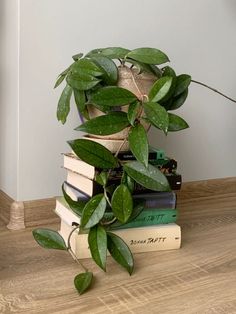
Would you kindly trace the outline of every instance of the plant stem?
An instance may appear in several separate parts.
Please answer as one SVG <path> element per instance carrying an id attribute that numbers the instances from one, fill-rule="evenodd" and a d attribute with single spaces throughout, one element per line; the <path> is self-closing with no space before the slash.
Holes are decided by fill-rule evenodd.
<path id="1" fill-rule="evenodd" d="M 71 237 L 75 230 L 77 230 L 79 227 L 79 225 L 75 227 L 70 233 L 68 237 L 68 242 L 67 247 L 68 253 L 69 251 L 75 260 L 80 266 L 81 267 L 86 271 L 84 272 L 88 272 L 88 269 L 79 261 L 74 253 L 71 249 L 71 245 L 70 243 Z"/>
<path id="2" fill-rule="evenodd" d="M 236 100 L 235 100 L 231 98 L 219 91 L 214 88 L 211 87 L 201 82 L 193 80 L 191 80 L 191 82 L 201 85 L 215 92 L 228 99 L 231 101 L 236 103 Z"/>

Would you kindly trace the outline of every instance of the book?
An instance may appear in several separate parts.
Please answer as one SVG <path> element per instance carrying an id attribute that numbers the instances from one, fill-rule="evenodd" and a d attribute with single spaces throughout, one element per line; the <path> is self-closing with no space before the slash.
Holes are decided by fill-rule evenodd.
<path id="1" fill-rule="evenodd" d="M 142 253 L 146 252 L 155 251 L 168 250 L 179 249 L 181 244 L 181 227 L 174 223 L 170 223 L 170 224 L 135 228 L 114 230 L 113 232 L 124 240 L 130 249 L 132 253 Z M 82 259 L 87 258 L 91 258 L 91 255 L 88 244 L 88 233 L 79 233 L 79 229 L 74 231 L 71 237 L 71 247 L 73 251 L 77 258 Z M 67 224 L 62 218 L 59 232 L 64 239 L 67 244 L 69 234 L 70 234 L 74 227 Z"/>
<path id="2" fill-rule="evenodd" d="M 119 223 L 118 221 L 111 225 L 112 230 L 128 228 L 133 228 L 137 227 L 154 225 L 171 223 L 176 222 L 178 215 L 178 209 L 162 208 L 157 208 L 153 209 L 143 208 L 143 210 L 131 221 L 124 224 Z M 56 201 L 55 213 L 68 224 L 72 226 L 73 225 L 80 225 L 80 217 L 76 215 L 66 202 L 63 197 L 58 197 Z M 112 211 L 105 212 L 103 221 L 111 221 L 114 217 Z"/>

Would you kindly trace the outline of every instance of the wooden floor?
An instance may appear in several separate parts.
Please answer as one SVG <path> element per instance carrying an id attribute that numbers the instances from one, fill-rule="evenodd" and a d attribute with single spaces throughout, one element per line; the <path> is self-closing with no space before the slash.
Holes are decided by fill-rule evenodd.
<path id="1" fill-rule="evenodd" d="M 86 260 L 85 265 L 94 272 L 96 278 L 93 289 L 81 296 L 78 295 L 73 286 L 73 278 L 80 271 L 77 265 L 66 252 L 44 250 L 37 245 L 32 238 L 30 229 L 18 232 L 10 232 L 0 222 L 0 313 L 26 313 L 30 314 L 39 313 L 47 314 L 60 313 L 95 313 L 140 313 L 197 314 L 236 313 L 236 193 L 230 193 L 216 197 L 212 196 L 185 200 L 180 200 L 181 217 L 179 223 L 182 227 L 182 246 L 181 250 L 139 254 L 135 256 L 135 272 L 131 277 L 109 258 L 107 273 L 103 273 L 91 260 Z M 56 225 L 52 226 L 57 229 Z"/>

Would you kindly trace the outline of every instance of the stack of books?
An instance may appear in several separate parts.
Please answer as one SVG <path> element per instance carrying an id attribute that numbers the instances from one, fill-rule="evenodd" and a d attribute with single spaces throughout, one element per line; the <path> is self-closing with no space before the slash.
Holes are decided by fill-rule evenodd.
<path id="1" fill-rule="evenodd" d="M 152 251 L 178 249 L 181 244 L 181 229 L 176 223 L 178 216 L 178 211 L 176 207 L 176 194 L 174 190 L 180 189 L 181 185 L 181 175 L 176 173 L 177 167 L 176 161 L 168 158 L 162 150 L 158 150 L 150 149 L 149 156 L 149 163 L 157 166 L 166 176 L 172 189 L 170 192 L 158 192 L 147 189 L 137 184 L 135 185 L 133 196 L 134 202 L 142 201 L 143 210 L 131 221 L 125 224 L 120 224 L 118 221 L 111 225 L 111 231 L 121 237 L 129 247 L 132 253 L 138 253 Z M 63 154 L 63 166 L 67 172 L 67 177 L 64 186 L 66 193 L 70 196 L 72 200 L 82 200 L 87 201 L 93 196 L 99 193 L 103 192 L 103 187 L 94 180 L 98 170 L 94 167 L 81 160 L 72 152 Z M 57 197 L 55 212 L 60 218 L 61 222 L 59 231 L 66 243 L 70 234 L 74 228 L 80 224 L 80 219 L 68 205 L 63 197 Z M 70 240 L 71 248 L 77 258 L 90 258 L 91 256 L 87 240 L 88 234 L 78 228 L 71 236 Z M 122 169 L 114 169 L 110 181 L 114 186 L 119 185 L 122 173 Z M 119 159 L 126 161 L 134 159 L 132 153 L 128 151 L 123 151 L 118 154 Z M 106 212 L 104 219 L 110 220 L 113 216 L 112 212 Z"/>

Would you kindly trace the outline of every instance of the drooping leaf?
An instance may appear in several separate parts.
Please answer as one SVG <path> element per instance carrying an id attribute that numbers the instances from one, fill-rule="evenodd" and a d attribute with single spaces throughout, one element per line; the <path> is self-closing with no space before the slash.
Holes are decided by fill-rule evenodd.
<path id="1" fill-rule="evenodd" d="M 100 53 L 105 56 L 112 59 L 124 59 L 126 55 L 126 54 L 130 52 L 130 50 L 120 47 L 110 47 L 102 49 Z"/>
<path id="2" fill-rule="evenodd" d="M 51 249 L 67 250 L 67 247 L 64 240 L 61 235 L 57 232 L 53 230 L 42 228 L 37 228 L 32 231 L 34 239 L 35 239 L 38 244 L 44 248 Z"/>
<path id="3" fill-rule="evenodd" d="M 131 193 L 133 193 L 135 186 L 134 180 L 129 176 L 128 175 L 126 172 L 123 172 L 121 180 L 121 184 L 125 184 L 128 188 Z"/>
<path id="4" fill-rule="evenodd" d="M 103 194 L 97 194 L 88 201 L 83 210 L 82 216 L 81 219 L 81 227 L 85 229 L 88 229 L 96 225 L 102 218 L 105 212 L 106 206 L 106 200 Z"/>
<path id="5" fill-rule="evenodd" d="M 136 119 L 140 111 L 141 106 L 139 102 L 137 101 L 135 102 L 130 104 L 128 110 L 127 116 L 128 120 L 133 127 L 134 125 L 135 119 Z"/>
<path id="6" fill-rule="evenodd" d="M 82 160 L 95 167 L 104 169 L 115 168 L 117 165 L 117 160 L 110 151 L 102 145 L 93 141 L 92 141 L 85 139 L 76 139 L 78 140 L 69 141 L 68 143 L 76 155 Z"/>
<path id="7" fill-rule="evenodd" d="M 137 182 L 148 189 L 154 190 L 157 191 L 170 191 L 170 189 L 168 181 L 165 175 L 157 168 L 149 164 L 147 168 L 141 163 L 137 161 L 127 162 L 123 167 L 124 169 L 128 174 L 131 178 L 132 178 Z"/>
<path id="8" fill-rule="evenodd" d="M 129 104 L 131 102 L 135 101 L 137 98 L 133 93 L 128 90 L 127 89 L 116 86 L 109 86 L 107 87 L 101 88 L 91 95 L 90 101 L 95 104 L 107 106 L 120 106 Z"/>
<path id="9" fill-rule="evenodd" d="M 80 59 L 83 55 L 83 53 L 79 53 L 77 54 L 72 56 L 73 60 L 76 61 Z"/>
<path id="10" fill-rule="evenodd" d="M 72 67 L 71 66 L 71 71 L 74 73 L 88 75 L 97 76 L 101 76 L 103 73 L 99 67 L 91 60 L 89 59 L 83 58 L 74 63 Z"/>
<path id="11" fill-rule="evenodd" d="M 102 71 L 103 73 L 103 77 L 102 75 L 104 82 L 108 85 L 114 85 L 117 83 L 118 77 L 118 70 L 116 65 L 110 58 L 103 56 L 100 54 L 98 55 L 92 55 L 91 58 L 95 63 Z"/>
<path id="12" fill-rule="evenodd" d="M 66 76 L 66 74 L 64 75 L 60 75 L 57 80 L 55 84 L 54 88 L 56 88 L 62 83 Z"/>
<path id="13" fill-rule="evenodd" d="M 75 102 L 79 111 L 82 113 L 85 109 L 86 105 L 85 106 L 86 101 L 85 92 L 82 90 L 75 89 L 73 90 L 74 94 Z"/>
<path id="14" fill-rule="evenodd" d="M 58 121 L 61 121 L 63 125 L 65 123 L 68 115 L 70 111 L 70 101 L 72 93 L 72 88 L 67 84 L 65 88 L 63 90 L 58 103 L 57 110 L 57 117 Z"/>
<path id="15" fill-rule="evenodd" d="M 171 113 L 168 113 L 169 117 L 169 122 L 168 131 L 172 132 L 175 131 L 179 131 L 188 128 L 189 126 L 185 120 L 179 116 L 176 115 Z"/>
<path id="16" fill-rule="evenodd" d="M 133 271 L 134 265 L 133 257 L 128 246 L 127 245 L 120 237 L 113 233 L 109 232 L 107 232 L 107 241 L 108 249 L 111 255 L 115 261 L 127 270 L 130 275 L 131 275 Z"/>
<path id="17" fill-rule="evenodd" d="M 66 201 L 69 206 L 73 211 L 74 213 L 80 217 L 82 214 L 83 209 L 87 201 L 83 200 L 74 201 L 66 192 L 64 188 L 64 184 L 62 184 L 62 189 L 63 195 Z"/>
<path id="18" fill-rule="evenodd" d="M 154 83 L 149 93 L 149 100 L 153 102 L 158 102 L 164 98 L 168 93 L 171 87 L 173 78 L 168 76 L 163 76 L 165 77 L 162 77 Z"/>
<path id="19" fill-rule="evenodd" d="M 164 107 L 156 103 L 150 102 L 146 103 L 144 103 L 144 110 L 146 115 L 148 119 L 151 123 L 154 126 L 162 130 L 166 133 L 168 128 L 169 122 L 168 114 Z"/>
<path id="20" fill-rule="evenodd" d="M 127 186 L 123 184 L 122 184 L 117 187 L 112 196 L 111 204 L 112 206 L 112 210 L 117 219 L 121 222 L 124 223 L 128 220 L 132 212 L 133 207 L 133 203 L 132 196 Z"/>
<path id="21" fill-rule="evenodd" d="M 144 164 L 145 167 L 149 166 L 148 165 L 148 149 L 149 151 L 148 144 L 148 140 L 146 131 L 143 126 L 142 124 L 137 124 L 133 127 L 131 127 L 128 137 L 128 138 L 130 149 L 137 160 Z"/>
<path id="22" fill-rule="evenodd" d="M 170 103 L 167 109 L 170 110 L 175 110 L 179 108 L 183 105 L 186 100 L 188 96 L 188 89 L 189 88 L 185 89 L 185 91 L 178 96 L 173 98 L 173 99 L 170 100 Z"/>
<path id="23" fill-rule="evenodd" d="M 127 54 L 127 57 L 144 63 L 156 65 L 162 64 L 169 61 L 169 60 L 166 54 L 159 50 L 155 48 L 138 48 L 133 50 Z"/>
<path id="24" fill-rule="evenodd" d="M 80 295 L 84 293 L 91 285 L 93 278 L 93 273 L 91 272 L 84 272 L 86 273 L 81 273 L 77 275 L 74 279 L 74 283 L 75 287 L 79 293 Z"/>
<path id="25" fill-rule="evenodd" d="M 97 85 L 100 81 L 100 79 L 98 79 L 95 77 L 91 75 L 85 74 L 69 73 L 66 79 L 66 80 L 69 85 L 73 88 L 80 90 L 87 90 L 92 88 Z"/>
<path id="26" fill-rule="evenodd" d="M 191 82 L 191 76 L 186 74 L 182 74 L 178 76 L 177 75 L 176 85 L 174 93 L 174 97 L 178 96 L 179 95 L 185 91 L 187 89 Z"/>
<path id="27" fill-rule="evenodd" d="M 88 241 L 91 254 L 93 259 L 99 267 L 100 267 L 105 271 L 106 271 L 106 267 L 107 247 L 107 237 L 105 229 L 101 226 L 100 225 L 96 225 L 90 229 L 88 237 Z"/>
<path id="28" fill-rule="evenodd" d="M 82 124 L 74 130 L 86 132 L 91 134 L 102 135 L 108 135 L 116 133 L 126 128 L 129 124 L 129 122 L 127 118 L 127 114 L 125 112 L 121 112 L 117 111 L 119 112 L 111 112 L 105 115 L 100 116 L 92 119 Z"/>

